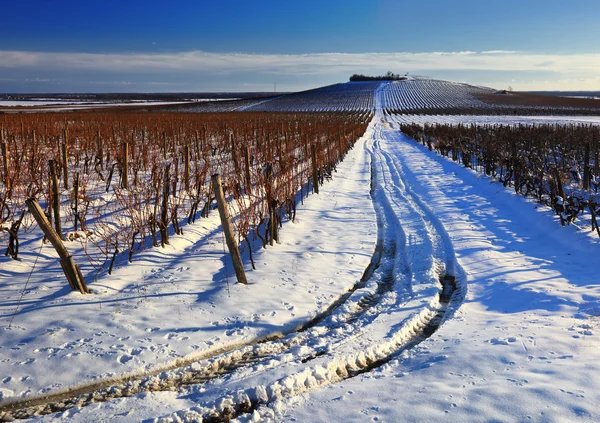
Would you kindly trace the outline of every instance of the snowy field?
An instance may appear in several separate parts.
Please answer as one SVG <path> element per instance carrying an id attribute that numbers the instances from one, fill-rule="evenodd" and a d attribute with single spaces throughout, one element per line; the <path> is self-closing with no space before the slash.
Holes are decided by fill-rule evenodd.
<path id="1" fill-rule="evenodd" d="M 1 374 L 0 387 L 1 399 L 34 395 L 128 372 L 144 372 L 157 367 L 171 367 L 181 362 L 253 342 L 257 339 L 292 330 L 324 310 L 356 283 L 369 263 L 376 239 L 376 226 L 369 194 L 369 177 L 365 154 L 358 145 L 340 168 L 334 183 L 326 184 L 319 195 L 313 195 L 299 208 L 296 223 L 284 225 L 281 244 L 254 254 L 258 270 L 248 272 L 249 286 L 237 285 L 230 260 L 225 260 L 223 240 L 216 211 L 195 225 L 189 225 L 185 235 L 172 238 L 171 246 L 140 253 L 134 263 L 117 269 L 112 276 L 88 284 L 95 295 L 83 296 L 66 288 L 51 245 L 42 248 L 39 260 L 35 261 L 40 245 L 24 241 L 22 245 L 22 261 L 3 260 L 1 270 L 3 277 L 3 299 L 0 303 L 3 336 L 0 351 Z M 37 268 L 25 289 L 24 282 L 35 262 Z M 13 314 L 22 294 L 18 312 Z"/>
<path id="2" fill-rule="evenodd" d="M 44 111 L 50 111 L 55 112 L 81 110 L 112 107 L 135 106 L 181 105 L 214 100 L 202 100 L 167 102 L 169 101 L 142 101 L 120 102 L 104 102 L 78 101 L 0 101 L 0 109 L 7 111 L 12 111 L 16 110 L 29 112 Z"/>
<path id="3" fill-rule="evenodd" d="M 522 125 L 530 125 L 553 124 L 560 125 L 575 124 L 587 124 L 600 125 L 600 116 L 483 116 L 461 115 L 391 115 L 388 118 L 391 125 L 398 124 L 413 124 L 466 125 L 509 125 L 513 126 Z"/>
<path id="4" fill-rule="evenodd" d="M 464 302 L 453 319 L 449 320 L 427 341 L 375 371 L 303 398 L 286 411 L 284 421 L 493 421 L 537 421 L 541 422 L 596 421 L 600 418 L 600 396 L 596 388 L 600 382 L 598 331 L 600 327 L 600 291 L 594 259 L 600 252 L 598 240 L 571 227 L 561 227 L 550 211 L 515 195 L 489 179 L 433 154 L 395 131 L 388 130 L 383 133 L 382 149 L 388 151 L 404 176 L 404 180 L 431 208 L 449 233 L 460 265 L 466 273 L 468 291 Z"/>
<path id="5" fill-rule="evenodd" d="M 40 396 L 51 390 L 82 388 L 92 381 L 110 380 L 116 386 L 73 400 L 77 407 L 31 421 L 189 422 L 230 417 L 239 422 L 533 421 L 537 422 L 600 421 L 600 351 L 597 334 L 600 329 L 600 286 L 594 261 L 600 254 L 598 238 L 573 226 L 561 227 L 552 211 L 508 190 L 500 184 L 433 153 L 397 131 L 400 116 L 385 116 L 381 110 L 385 92 L 379 87 L 372 104 L 378 109 L 367 131 L 319 194 L 310 196 L 298 213 L 297 223 L 284 225 L 281 244 L 257 253 L 258 270 L 249 273 L 250 286 L 233 284 L 233 270 L 225 255 L 216 214 L 190 227 L 166 249 L 142 252 L 134 264 L 118 268 L 113 275 L 89 284 L 95 295 L 83 296 L 65 290 L 50 247 L 43 247 L 34 275 L 25 290 L 24 284 L 40 246 L 24 242 L 22 263 L 2 259 L 0 374 L 0 406 L 19 398 Z M 469 123 L 465 117 L 435 116 L 426 123 Z M 485 123 L 515 124 L 532 119 L 494 117 Z M 544 122 L 578 119 L 561 117 Z"/>
<path id="6" fill-rule="evenodd" d="M 0 107 L 17 107 L 38 106 L 61 105 L 83 105 L 91 103 L 87 101 L 51 100 L 45 100 L 42 99 L 38 100 L 0 100 Z"/>

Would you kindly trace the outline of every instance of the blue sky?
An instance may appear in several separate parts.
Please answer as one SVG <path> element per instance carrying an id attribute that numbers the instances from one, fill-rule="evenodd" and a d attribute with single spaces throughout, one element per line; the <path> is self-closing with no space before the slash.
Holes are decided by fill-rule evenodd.
<path id="1" fill-rule="evenodd" d="M 405 72 L 504 88 L 510 85 L 517 89 L 576 89 L 600 90 L 600 4 L 596 1 L 515 0 L 397 1 L 315 0 L 296 1 L 228 1 L 46 0 L 22 0 L 3 5 L 0 17 L 0 92 L 191 91 L 271 91 L 275 82 L 279 90 L 298 90 L 346 80 L 351 73 Z"/>

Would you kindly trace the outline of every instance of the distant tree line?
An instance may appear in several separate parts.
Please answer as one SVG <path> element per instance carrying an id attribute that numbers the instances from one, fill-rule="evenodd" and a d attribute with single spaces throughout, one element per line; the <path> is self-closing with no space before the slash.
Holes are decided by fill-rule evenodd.
<path id="1" fill-rule="evenodd" d="M 387 81 L 402 80 L 406 80 L 407 78 L 406 76 L 402 76 L 398 74 L 395 74 L 389 71 L 385 75 L 379 76 L 371 76 L 360 74 L 354 74 L 348 79 L 352 82 L 369 81 L 377 81 L 382 80 Z"/>

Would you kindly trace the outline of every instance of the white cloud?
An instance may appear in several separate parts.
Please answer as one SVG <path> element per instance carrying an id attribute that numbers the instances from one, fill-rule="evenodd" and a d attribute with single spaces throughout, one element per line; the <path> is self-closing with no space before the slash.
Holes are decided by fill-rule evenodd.
<path id="1" fill-rule="evenodd" d="M 103 86 L 98 81 L 108 81 L 105 85 L 122 86 L 137 84 L 149 86 L 148 79 L 155 85 L 173 89 L 190 90 L 207 89 L 212 90 L 243 89 L 243 83 L 249 82 L 269 91 L 274 81 L 281 82 L 281 89 L 302 89 L 345 80 L 352 73 L 380 74 L 389 70 L 394 72 L 427 75 L 496 87 L 511 85 L 516 89 L 576 89 L 587 90 L 600 89 L 600 81 L 597 75 L 600 68 L 600 54 L 546 54 L 530 52 L 494 50 L 478 52 L 471 51 L 441 52 L 353 53 L 285 54 L 215 53 L 196 51 L 160 53 L 60 53 L 0 50 L 0 81 L 14 78 L 22 74 L 40 75 L 40 79 L 65 77 L 61 82 L 69 84 L 74 78 L 85 82 L 92 75 L 96 81 L 90 85 Z M 214 85 L 218 78 L 220 86 Z"/>
<path id="2" fill-rule="evenodd" d="M 267 54 L 223 53 L 211 53 L 199 51 L 172 53 L 134 53 L 130 54 L 118 53 L 59 53 L 16 51 L 0 51 L 0 68 L 51 70 L 63 69 L 114 72 L 201 72 L 205 73 L 228 72 L 257 72 L 275 74 L 300 75 L 324 75 L 338 73 L 342 71 L 364 71 L 374 69 L 390 69 L 400 71 L 458 70 L 517 71 L 536 71 L 545 70 L 555 72 L 596 72 L 600 67 L 600 54 L 572 54 L 562 55 L 492 50 L 481 52 L 464 51 L 460 52 L 390 53 L 326 53 L 289 55 Z"/>

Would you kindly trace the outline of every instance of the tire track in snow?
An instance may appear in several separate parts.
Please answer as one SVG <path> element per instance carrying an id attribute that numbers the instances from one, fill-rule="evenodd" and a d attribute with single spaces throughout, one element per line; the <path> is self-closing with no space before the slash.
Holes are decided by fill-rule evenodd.
<path id="1" fill-rule="evenodd" d="M 394 245 L 394 262 L 405 265 L 404 277 L 410 277 L 412 283 L 412 267 L 418 267 L 423 270 L 416 278 L 437 269 L 432 255 L 443 257 L 443 269 L 438 266 L 441 288 L 425 307 L 413 314 L 387 339 L 372 344 L 367 349 L 357 348 L 352 353 L 329 359 L 322 364 L 318 364 L 279 379 L 267 385 L 260 385 L 218 398 L 212 405 L 196 407 L 154 420 L 158 423 L 164 423 L 176 421 L 205 421 L 215 422 L 226 421 L 253 412 L 252 418 L 273 419 L 275 415 L 271 407 L 280 400 L 298 395 L 357 376 L 381 366 L 408 349 L 413 348 L 435 333 L 444 320 L 448 319 L 461 304 L 465 296 L 466 286 L 464 273 L 457 263 L 450 237 L 436 215 L 404 181 L 402 164 L 395 161 L 393 157 L 381 150 L 376 139 L 371 150 L 373 174 L 380 172 L 380 176 L 375 175 L 371 180 L 378 181 L 372 192 L 376 208 L 385 210 L 387 216 L 394 215 L 388 222 L 402 222 L 404 228 L 413 225 L 411 234 L 421 234 L 423 243 L 428 244 L 432 258 L 428 261 L 430 268 L 424 263 L 418 263 L 418 254 L 411 263 L 406 252 L 406 230 L 391 224 L 386 225 L 386 245 Z M 389 264 L 382 260 L 382 265 L 374 273 L 374 277 L 388 278 L 391 267 L 393 278 L 398 277 Z M 399 210 L 404 210 L 402 219 L 395 213 Z M 383 133 L 379 129 L 376 136 Z M 391 179 L 385 178 L 388 173 Z"/>
<path id="2" fill-rule="evenodd" d="M 239 345 L 190 360 L 183 360 L 179 365 L 149 373 L 127 376 L 117 380 L 104 381 L 53 394 L 13 401 L 0 406 L 0 421 L 11 418 L 22 419 L 38 415 L 53 414 L 73 408 L 122 397 L 127 397 L 144 392 L 169 391 L 177 387 L 203 383 L 232 373 L 238 369 L 271 361 L 271 357 L 302 345 L 306 345 L 334 331 L 338 331 L 338 337 L 349 336 L 356 327 L 365 324 L 361 318 L 377 305 L 384 294 L 392 289 L 391 278 L 369 284 L 384 255 L 383 227 L 385 223 L 381 212 L 377 212 L 378 229 L 377 244 L 369 265 L 360 280 L 326 310 L 288 334 L 275 333 L 245 345 Z M 326 348 L 313 348 L 308 352 L 293 358 L 304 363 L 325 354 Z M 207 360 L 208 364 L 199 368 L 193 364 Z M 387 256 L 395 255 L 392 250 Z M 336 311 L 340 311 L 330 320 Z"/>
<path id="3" fill-rule="evenodd" d="M 301 328 L 299 332 L 275 341 L 264 341 L 259 344 L 238 349 L 214 358 L 206 365 L 194 365 L 86 394 L 78 397 L 14 413 L 13 417 L 21 418 L 39 414 L 46 414 L 146 391 L 172 390 L 186 386 L 201 384 L 230 375 L 239 369 L 263 364 L 263 371 L 280 367 L 287 362 L 281 359 L 270 365 L 266 364 L 279 354 L 301 345 L 310 346 L 309 353 L 293 353 L 292 364 L 303 365 L 314 360 L 324 362 L 316 365 L 307 365 L 305 369 L 279 379 L 265 386 L 261 385 L 219 399 L 213 406 L 196 408 L 175 414 L 185 421 L 224 421 L 248 412 L 269 413 L 268 405 L 280 399 L 300 394 L 365 373 L 386 363 L 402 352 L 415 346 L 432 335 L 443 321 L 459 306 L 464 295 L 460 278 L 456 282 L 453 273 L 455 261 L 452 245 L 441 223 L 402 179 L 403 170 L 393 157 L 381 150 L 379 141 L 370 148 L 372 176 L 372 197 L 378 216 L 378 245 L 371 264 L 353 294 L 349 294 L 330 316 L 325 316 L 314 325 Z M 437 289 L 429 302 L 418 312 L 413 314 L 387 339 L 374 343 L 367 348 L 354 348 L 351 352 L 332 358 L 331 345 L 351 347 L 354 341 L 389 305 L 380 304 L 381 299 L 396 288 L 409 297 L 413 294 L 413 282 L 420 283 L 423 275 L 440 270 L 431 258 L 445 256 L 444 266 L 448 274 L 441 278 L 441 290 Z M 378 125 L 374 138 L 386 135 Z M 404 305 L 397 301 L 394 307 L 400 308 Z M 173 421 L 168 417 L 156 421 Z M 438 251 L 443 245 L 444 255 Z M 322 346 L 323 339 L 327 340 L 326 346 Z M 413 267 L 419 270 L 414 276 Z"/>

